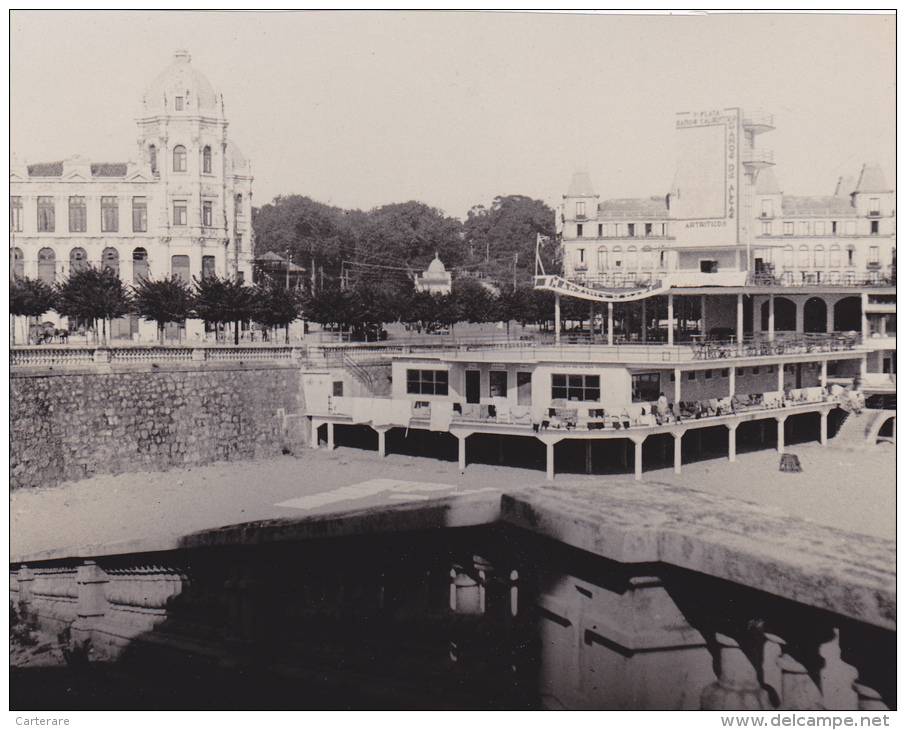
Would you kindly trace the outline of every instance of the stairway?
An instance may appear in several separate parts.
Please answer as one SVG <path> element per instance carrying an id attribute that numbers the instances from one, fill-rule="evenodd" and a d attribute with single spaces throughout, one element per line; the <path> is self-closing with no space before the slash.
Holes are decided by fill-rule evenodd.
<path id="1" fill-rule="evenodd" d="M 869 440 L 869 435 L 874 432 L 874 428 L 879 420 L 883 420 L 889 417 L 889 411 L 863 409 L 861 413 L 847 412 L 837 432 L 831 443 L 837 447 L 861 450 L 875 446 L 874 439 Z"/>

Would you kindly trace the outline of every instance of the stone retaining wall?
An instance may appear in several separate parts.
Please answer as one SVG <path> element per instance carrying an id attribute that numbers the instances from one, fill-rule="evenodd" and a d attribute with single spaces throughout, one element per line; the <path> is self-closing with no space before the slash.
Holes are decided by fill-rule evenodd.
<path id="1" fill-rule="evenodd" d="M 221 460 L 263 458 L 298 449 L 307 439 L 303 432 L 306 419 L 284 417 L 302 412 L 298 365 L 167 370 L 152 367 L 126 372 L 15 373 L 10 381 L 10 489 L 50 487 L 66 480 L 76 480 L 103 473 L 109 474 L 206 464 Z"/>

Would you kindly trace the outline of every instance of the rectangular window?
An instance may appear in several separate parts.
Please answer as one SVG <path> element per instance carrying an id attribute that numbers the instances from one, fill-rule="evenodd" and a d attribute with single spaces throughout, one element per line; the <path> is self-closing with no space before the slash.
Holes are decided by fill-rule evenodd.
<path id="1" fill-rule="evenodd" d="M 582 375 L 552 374 L 552 399 L 558 399 L 572 401 L 591 401 L 596 402 L 600 401 L 600 375 Z"/>
<path id="2" fill-rule="evenodd" d="M 737 377 L 741 377 L 745 375 L 745 369 L 744 367 L 740 367 L 736 369 L 736 373 Z"/>
<path id="3" fill-rule="evenodd" d="M 205 255 L 207 256 L 202 256 L 202 278 L 206 278 L 215 276 L 215 256 Z"/>
<path id="4" fill-rule="evenodd" d="M 696 380 L 696 371 L 689 371 L 687 375 L 687 380 L 692 381 Z"/>
<path id="5" fill-rule="evenodd" d="M 178 95 L 175 99 L 175 110 L 180 111 L 184 109 L 184 98 Z"/>
<path id="6" fill-rule="evenodd" d="M 769 221 L 762 221 L 762 235 L 767 236 L 772 235 L 772 223 Z"/>
<path id="7" fill-rule="evenodd" d="M 586 206 L 585 202 L 580 201 L 576 203 L 576 215 L 577 219 L 582 219 L 583 221 L 586 217 Z"/>
<path id="8" fill-rule="evenodd" d="M 753 367 L 752 368 L 752 375 L 758 375 L 759 373 L 759 367 L 757 366 Z"/>
<path id="9" fill-rule="evenodd" d="M 628 236 L 630 237 L 634 237 L 635 235 L 635 224 L 633 223 L 629 223 L 628 225 L 627 223 L 628 229 Z"/>
<path id="10" fill-rule="evenodd" d="M 794 235 L 794 223 L 790 221 L 785 221 L 783 225 L 783 231 L 784 235 Z"/>
<path id="11" fill-rule="evenodd" d="M 213 224 L 213 203 L 210 201 L 203 201 L 202 206 L 202 222 L 204 227 L 211 227 Z"/>
<path id="12" fill-rule="evenodd" d="M 632 375 L 632 402 L 650 402 L 658 400 L 660 393 L 660 375 L 657 373 L 639 373 Z"/>
<path id="13" fill-rule="evenodd" d="M 770 199 L 762 199 L 762 211 L 761 218 L 773 218 L 773 201 Z"/>
<path id="14" fill-rule="evenodd" d="M 87 218 L 86 199 L 82 196 L 71 196 L 69 199 L 69 232 L 87 232 Z"/>
<path id="15" fill-rule="evenodd" d="M 837 222 L 832 220 L 831 225 L 831 234 L 836 236 L 837 232 Z"/>
<path id="16" fill-rule="evenodd" d="M 506 371 L 491 371 L 489 374 L 489 397 L 507 397 L 508 380 Z"/>
<path id="17" fill-rule="evenodd" d="M 333 381 L 333 397 L 343 397 L 344 385 L 343 381 Z"/>
<path id="18" fill-rule="evenodd" d="M 39 196 L 37 200 L 37 230 L 40 232 L 55 232 L 55 210 L 53 197 L 49 196 Z"/>
<path id="19" fill-rule="evenodd" d="M 116 196 L 102 196 L 101 201 L 101 232 L 118 232 L 118 202 Z"/>
<path id="20" fill-rule="evenodd" d="M 21 232 L 23 229 L 23 223 L 22 219 L 23 207 L 21 196 L 12 196 L 10 199 L 10 230 L 13 232 Z"/>
<path id="21" fill-rule="evenodd" d="M 643 225 L 645 225 L 645 236 L 651 236 L 653 231 L 653 224 L 649 223 Z"/>
<path id="22" fill-rule="evenodd" d="M 880 264 L 880 250 L 878 246 L 872 246 L 869 250 L 869 264 Z"/>
<path id="23" fill-rule="evenodd" d="M 187 201 L 181 200 L 183 201 L 178 200 L 173 202 L 173 226 L 187 226 Z"/>
<path id="24" fill-rule="evenodd" d="M 599 238 L 603 237 L 603 224 L 598 224 L 598 236 Z"/>
<path id="25" fill-rule="evenodd" d="M 878 235 L 879 233 L 879 221 L 874 220 L 876 221 L 871 221 L 871 229 L 870 231 L 871 235 Z"/>
<path id="26" fill-rule="evenodd" d="M 801 236 L 805 236 L 809 235 L 809 230 L 810 226 L 808 221 L 802 221 L 799 225 L 799 233 Z"/>
<path id="27" fill-rule="evenodd" d="M 582 236 L 583 238 L 583 224 L 577 224 L 577 237 L 581 238 Z"/>
<path id="28" fill-rule="evenodd" d="M 869 206 L 869 215 L 880 215 L 880 202 L 878 198 L 871 198 Z"/>
<path id="29" fill-rule="evenodd" d="M 729 370 L 728 368 L 724 368 L 721 372 L 721 377 L 725 377 L 723 378 L 729 377 Z"/>
<path id="30" fill-rule="evenodd" d="M 449 375 L 447 370 L 407 370 L 407 394 L 414 394 L 441 395 L 448 395 L 448 387 Z"/>
<path id="31" fill-rule="evenodd" d="M 132 206 L 132 220 L 133 232 L 147 232 L 147 201 L 145 197 L 133 197 Z"/>
<path id="32" fill-rule="evenodd" d="M 705 370 L 705 379 L 711 379 L 712 377 L 712 370 Z"/>

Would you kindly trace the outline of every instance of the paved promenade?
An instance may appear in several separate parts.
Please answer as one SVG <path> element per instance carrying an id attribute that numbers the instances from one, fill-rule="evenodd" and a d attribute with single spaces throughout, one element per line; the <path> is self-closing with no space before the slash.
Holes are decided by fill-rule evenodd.
<path id="1" fill-rule="evenodd" d="M 66 550 L 75 553 L 123 544 L 128 550 L 168 549 L 186 534 L 236 523 L 272 519 L 289 519 L 424 501 L 458 494 L 492 496 L 548 484 L 540 471 L 472 464 L 461 475 L 455 463 L 398 455 L 381 458 L 375 453 L 341 447 L 331 452 L 324 449 L 261 461 L 223 463 L 190 469 L 98 477 L 45 490 L 18 490 L 11 495 L 11 557 L 13 561 Z M 803 473 L 779 473 L 779 457 L 775 450 L 741 454 L 735 464 L 721 458 L 684 465 L 682 476 L 668 469 L 644 472 L 646 485 L 676 487 L 730 497 L 759 505 L 753 512 L 796 517 L 821 525 L 888 540 L 895 540 L 895 455 L 891 446 L 868 454 L 809 444 L 792 447 L 803 465 Z M 554 484 L 599 498 L 609 488 L 637 485 L 632 476 L 559 475 Z"/>

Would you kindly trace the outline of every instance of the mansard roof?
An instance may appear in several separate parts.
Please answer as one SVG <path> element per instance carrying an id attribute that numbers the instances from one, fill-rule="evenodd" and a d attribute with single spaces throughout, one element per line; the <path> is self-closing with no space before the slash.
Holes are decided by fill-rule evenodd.
<path id="1" fill-rule="evenodd" d="M 27 165 L 28 177 L 63 177 L 65 161 L 58 162 L 42 163 Z M 92 177 L 125 177 L 127 173 L 128 163 L 91 163 L 90 168 Z"/>
<path id="2" fill-rule="evenodd" d="M 762 195 L 776 195 L 783 194 L 777 182 L 773 169 L 768 167 L 758 172 L 755 187 L 755 193 Z"/>
<path id="3" fill-rule="evenodd" d="M 654 196 L 647 198 L 631 198 L 606 200 L 598 204 L 598 217 L 614 217 L 621 218 L 634 217 L 651 219 L 656 218 L 667 218 L 668 212 L 666 198 L 662 196 Z"/>
<path id="4" fill-rule="evenodd" d="M 38 163 L 27 166 L 28 173 L 29 177 L 58 177 L 62 176 L 63 168 L 63 161 L 58 162 L 44 163 Z"/>
<path id="5" fill-rule="evenodd" d="M 588 172 L 584 169 L 579 169 L 574 173 L 568 190 L 565 197 L 596 197 Z"/>
<path id="6" fill-rule="evenodd" d="M 823 215 L 856 216 L 856 212 L 849 199 L 836 196 L 801 196 L 783 195 L 782 200 L 782 210 L 784 216 L 804 216 Z"/>
<path id="7" fill-rule="evenodd" d="M 858 183 L 853 192 L 860 193 L 888 193 L 893 191 L 887 185 L 883 171 L 880 166 L 867 164 L 863 166 Z"/>
<path id="8" fill-rule="evenodd" d="M 127 163 L 91 163 L 91 170 L 92 176 L 99 177 L 124 177 L 127 172 Z"/>

